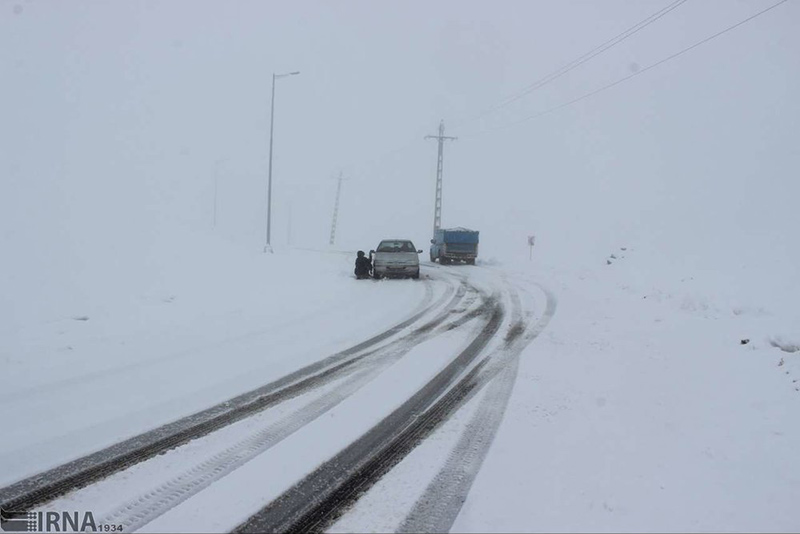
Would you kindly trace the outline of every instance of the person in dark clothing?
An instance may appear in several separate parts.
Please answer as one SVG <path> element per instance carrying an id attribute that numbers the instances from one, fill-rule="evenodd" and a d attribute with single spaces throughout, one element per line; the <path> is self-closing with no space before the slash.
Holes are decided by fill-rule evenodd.
<path id="1" fill-rule="evenodd" d="M 370 272 L 372 268 L 371 260 L 367 257 L 365 257 L 365 253 L 362 251 L 357 251 L 357 257 L 355 263 L 355 274 L 357 279 L 368 279 L 370 276 Z"/>

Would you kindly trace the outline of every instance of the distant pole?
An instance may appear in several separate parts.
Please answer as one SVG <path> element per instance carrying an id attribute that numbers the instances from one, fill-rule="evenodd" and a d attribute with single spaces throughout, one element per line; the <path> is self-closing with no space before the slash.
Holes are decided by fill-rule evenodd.
<path id="1" fill-rule="evenodd" d="M 338 177 L 338 181 L 333 214 L 332 219 L 331 230 L 329 244 L 333 245 L 335 241 L 335 235 L 337 223 L 341 190 L 343 177 L 342 172 L 340 172 Z"/>
<path id="2" fill-rule="evenodd" d="M 292 209 L 293 205 L 290 201 L 288 208 L 289 208 L 288 213 L 287 236 L 287 246 L 291 246 L 292 242 Z"/>
<path id="3" fill-rule="evenodd" d="M 218 187 L 218 183 L 219 167 L 221 160 L 217 160 L 215 163 L 214 182 L 214 192 L 213 215 L 213 227 L 216 228 L 217 224 Z"/>
<path id="4" fill-rule="evenodd" d="M 529 261 L 532 261 L 532 252 L 535 242 L 535 237 L 536 236 L 532 235 L 528 237 L 529 251 Z"/>
<path id="5" fill-rule="evenodd" d="M 274 117 L 275 88 L 276 76 L 273 72 L 272 79 L 271 108 L 270 117 L 270 132 L 269 151 L 268 174 L 267 215 L 267 219 L 266 242 L 264 252 L 272 252 L 271 243 L 271 214 L 272 192 L 272 173 L 273 151 Z"/>
<path id="6" fill-rule="evenodd" d="M 449 137 L 444 135 L 445 128 L 443 120 L 440 122 L 438 135 L 434 136 L 430 135 L 426 136 L 425 139 L 438 139 L 438 151 L 437 170 L 434 213 L 433 234 L 441 227 L 442 195 L 443 153 L 444 140 L 456 140 L 458 137 Z"/>
<path id="7" fill-rule="evenodd" d="M 271 215 L 272 193 L 272 177 L 273 155 L 274 116 L 275 92 L 275 84 L 276 80 L 283 77 L 296 75 L 300 73 L 298 71 L 285 74 L 277 74 L 273 73 L 272 78 L 271 112 L 270 115 L 270 133 L 269 152 L 268 175 L 267 213 L 266 243 L 264 248 L 264 252 L 272 252 L 271 241 Z"/>

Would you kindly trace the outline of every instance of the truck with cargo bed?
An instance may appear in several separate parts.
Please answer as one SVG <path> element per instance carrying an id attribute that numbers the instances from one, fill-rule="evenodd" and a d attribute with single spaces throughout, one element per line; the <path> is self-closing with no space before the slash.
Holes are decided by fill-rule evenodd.
<path id="1" fill-rule="evenodd" d="M 478 254 L 479 236 L 479 232 L 464 228 L 458 227 L 447 229 L 437 229 L 434 233 L 433 239 L 431 239 L 430 258 L 432 262 L 438 261 L 442 264 L 447 264 L 455 262 L 463 262 L 474 266 Z"/>

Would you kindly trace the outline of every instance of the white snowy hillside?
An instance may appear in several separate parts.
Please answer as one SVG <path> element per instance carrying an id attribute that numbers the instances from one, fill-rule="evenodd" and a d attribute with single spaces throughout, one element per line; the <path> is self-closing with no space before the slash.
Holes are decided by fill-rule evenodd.
<path id="1" fill-rule="evenodd" d="M 222 2 L 217 0 L 123 3 L 0 0 L 0 414 L 0 502 L 3 530 L 27 529 L 28 511 L 58 514 L 58 525 L 34 521 L 34 531 L 74 531 L 61 512 L 104 531 L 145 532 L 602 532 L 797 531 L 800 525 L 800 238 L 800 160 L 796 125 L 800 123 L 800 3 L 788 1 L 658 0 L 456 2 Z M 479 231 L 479 242 L 438 239 L 434 227 Z M 359 249 L 374 259 L 371 274 L 359 281 L 353 271 Z M 406 251 L 370 254 L 385 239 L 402 244 Z"/>

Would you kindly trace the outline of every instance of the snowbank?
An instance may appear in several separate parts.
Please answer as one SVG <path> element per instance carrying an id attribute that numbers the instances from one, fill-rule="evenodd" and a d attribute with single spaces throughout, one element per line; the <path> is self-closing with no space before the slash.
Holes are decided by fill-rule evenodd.
<path id="1" fill-rule="evenodd" d="M 456 523 L 453 531 L 794 531 L 800 519 L 794 503 L 800 491 L 799 429 L 796 423 L 800 406 L 800 353 L 790 352 L 800 335 L 800 312 L 797 291 L 779 291 L 787 279 L 751 275 L 744 266 L 719 262 L 716 269 L 703 270 L 660 254 L 656 247 L 623 245 L 595 258 L 595 264 L 578 265 L 552 258 L 505 263 L 522 278 L 543 280 L 559 297 L 558 311 L 545 333 L 527 349 L 511 404 L 497 438 Z"/>

